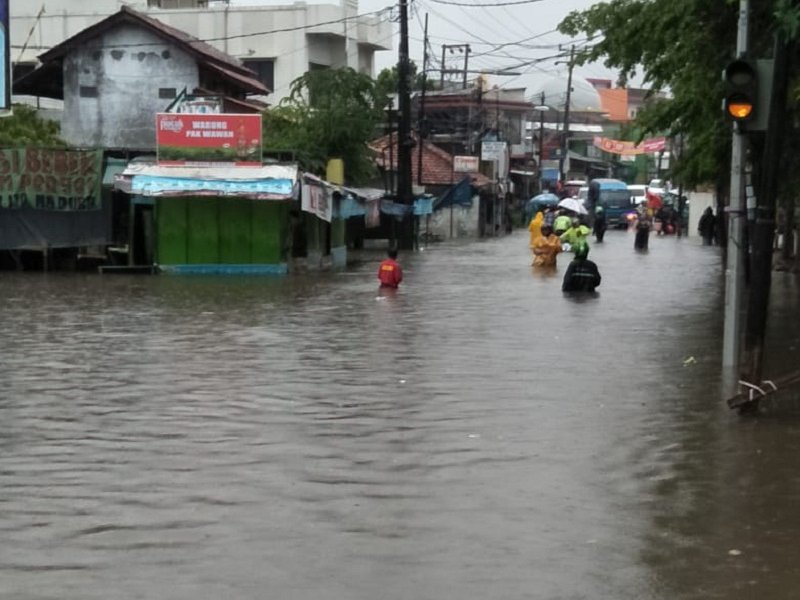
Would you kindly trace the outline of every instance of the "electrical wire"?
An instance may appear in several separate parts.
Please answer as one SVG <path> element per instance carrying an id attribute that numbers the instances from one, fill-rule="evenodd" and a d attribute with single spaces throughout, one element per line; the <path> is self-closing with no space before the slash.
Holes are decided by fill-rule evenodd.
<path id="1" fill-rule="evenodd" d="M 439 4 L 467 7 L 496 7 L 518 5 L 530 4 L 543 1 L 544 0 L 512 0 L 500 2 L 482 3 L 468 3 L 451 0 L 429 0 Z"/>
<path id="2" fill-rule="evenodd" d="M 278 33 L 286 33 L 301 30 L 310 29 L 326 25 L 336 24 L 369 16 L 377 15 L 382 13 L 387 12 L 387 7 L 379 10 L 369 12 L 357 15 L 347 16 L 337 19 L 292 27 L 276 29 L 264 31 L 201 39 L 198 38 L 185 41 L 189 44 L 206 43 L 253 37 Z M 163 42 L 143 42 L 134 44 L 91 46 L 91 49 L 125 48 L 159 46 L 163 45 Z M 50 50 L 54 46 L 28 46 L 29 49 L 42 50 Z M 12 48 L 23 48 L 19 45 L 11 45 Z"/>

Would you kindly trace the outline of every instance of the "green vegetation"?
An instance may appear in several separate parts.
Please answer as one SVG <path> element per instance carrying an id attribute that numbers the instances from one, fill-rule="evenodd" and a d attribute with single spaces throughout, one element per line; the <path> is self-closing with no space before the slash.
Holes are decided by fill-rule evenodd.
<path id="1" fill-rule="evenodd" d="M 14 104 L 12 116 L 0 118 L 0 147 L 22 147 L 29 146 L 52 147 L 67 147 L 66 143 L 60 136 L 60 127 L 58 123 L 50 120 L 38 118 L 35 109 L 27 105 Z"/>
<path id="2" fill-rule="evenodd" d="M 559 26 L 561 32 L 575 36 L 588 36 L 588 49 L 579 56 L 580 63 L 599 61 L 619 71 L 620 82 L 624 83 L 641 71 L 645 86 L 657 91 L 669 91 L 668 99 L 654 99 L 636 118 L 641 136 L 664 133 L 683 137 L 685 152 L 672 168 L 672 176 L 688 184 L 713 183 L 726 190 L 729 173 L 731 126 L 722 114 L 721 101 L 723 96 L 722 71 L 735 54 L 738 11 L 738 2 L 730 0 L 612 0 L 569 15 Z M 800 10 L 789 0 L 750 2 L 750 56 L 770 57 L 774 34 L 780 27 L 795 37 L 800 29 Z M 794 85 L 795 93 L 793 112 L 800 97 L 800 87 Z M 797 80 L 797 64 L 795 60 L 792 80 Z M 791 172 L 798 172 L 793 166 L 786 165 Z M 787 152 L 786 159 L 797 160 Z"/>
<path id="3" fill-rule="evenodd" d="M 388 106 L 388 99 L 397 93 L 399 78 L 397 65 L 390 68 L 385 68 L 377 75 L 376 82 L 379 97 L 387 99 L 386 106 Z M 411 60 L 409 64 L 410 78 L 410 91 L 418 91 L 423 89 L 423 83 L 426 91 L 434 90 L 439 88 L 439 82 L 429 78 L 425 81 L 422 73 L 418 71 L 417 65 Z"/>
<path id="4" fill-rule="evenodd" d="M 292 155 L 303 169 L 323 176 L 327 161 L 332 158 L 342 158 L 345 164 L 345 175 L 349 183 L 357 185 L 367 180 L 376 171 L 367 143 L 375 137 L 384 118 L 383 105 L 374 80 L 350 68 L 309 71 L 294 81 L 289 95 L 278 106 L 264 112 L 263 123 L 264 154 Z"/>

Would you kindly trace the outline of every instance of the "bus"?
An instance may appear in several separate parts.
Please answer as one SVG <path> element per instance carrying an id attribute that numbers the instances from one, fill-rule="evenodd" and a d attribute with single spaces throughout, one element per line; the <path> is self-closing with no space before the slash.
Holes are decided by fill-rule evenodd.
<path id="1" fill-rule="evenodd" d="M 630 212 L 635 212 L 635 207 L 630 192 L 626 183 L 618 179 L 601 178 L 590 180 L 586 206 L 592 216 L 593 216 L 597 207 L 602 206 L 605 213 L 607 225 L 611 227 L 626 227 L 628 223 L 627 216 Z"/>

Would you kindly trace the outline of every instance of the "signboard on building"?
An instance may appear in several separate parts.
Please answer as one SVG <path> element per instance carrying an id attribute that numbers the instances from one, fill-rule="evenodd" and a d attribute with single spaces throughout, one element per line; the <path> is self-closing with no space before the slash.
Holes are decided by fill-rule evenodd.
<path id="1" fill-rule="evenodd" d="M 0 108 L 0 117 L 4 114 L 9 114 L 11 110 L 11 83 L 10 47 L 9 16 L 9 0 L 0 0 Z"/>
<path id="2" fill-rule="evenodd" d="M 102 150 L 83 150 L 16 148 L 12 149 L 0 149 L 0 209 L 32 209 L 66 211 L 80 211 L 99 210 L 102 206 L 100 190 L 102 178 Z"/>
<path id="3" fill-rule="evenodd" d="M 330 223 L 332 219 L 332 203 L 331 190 L 328 186 L 305 182 L 303 182 L 301 190 L 301 210 L 314 214 L 319 218 Z"/>
<path id="4" fill-rule="evenodd" d="M 262 135 L 260 114 L 202 114 L 158 113 L 156 117 L 157 160 L 160 165 L 177 166 L 227 163 L 242 166 L 260 166 L 262 161 Z"/>
<path id="5" fill-rule="evenodd" d="M 480 158 L 473 156 L 461 156 L 457 155 L 453 157 L 453 171 L 456 173 L 477 173 L 479 170 L 479 166 Z"/>
<path id="6" fill-rule="evenodd" d="M 186 96 L 175 108 L 174 112 L 188 114 L 223 114 L 223 102 L 221 97 L 217 96 Z"/>
<path id="7" fill-rule="evenodd" d="M 501 161 L 507 150 L 507 142 L 489 141 L 483 141 L 481 144 L 481 160 L 488 161 Z"/>

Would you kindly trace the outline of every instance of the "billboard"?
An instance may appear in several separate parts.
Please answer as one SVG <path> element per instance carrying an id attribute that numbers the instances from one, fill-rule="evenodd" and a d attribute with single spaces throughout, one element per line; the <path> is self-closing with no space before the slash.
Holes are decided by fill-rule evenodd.
<path id="1" fill-rule="evenodd" d="M 242 166 L 262 166 L 262 135 L 260 114 L 204 114 L 158 113 L 156 117 L 156 130 L 157 160 L 160 165 L 175 166 L 207 165 L 217 163 Z"/>
<path id="2" fill-rule="evenodd" d="M 0 112 L 0 116 L 10 113 L 11 108 L 11 97 L 10 60 L 9 5 L 9 0 L 0 0 L 0 71 Z"/>

